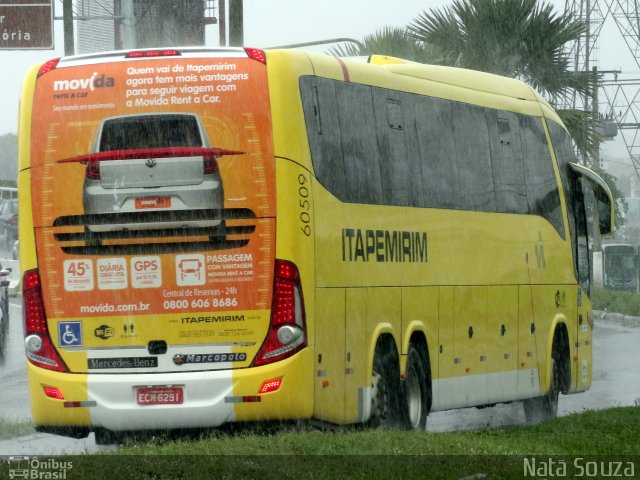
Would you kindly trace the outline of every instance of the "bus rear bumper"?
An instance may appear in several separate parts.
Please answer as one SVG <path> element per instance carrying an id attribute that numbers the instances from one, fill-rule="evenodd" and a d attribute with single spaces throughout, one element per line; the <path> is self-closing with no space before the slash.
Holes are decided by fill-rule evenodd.
<path id="1" fill-rule="evenodd" d="M 313 357 L 311 348 L 306 348 L 292 357 L 276 363 L 255 368 L 231 370 L 148 374 L 73 374 L 48 371 L 28 364 L 33 421 L 37 428 L 60 427 L 64 429 L 103 428 L 114 431 L 123 431 L 215 427 L 227 422 L 265 420 L 281 420 L 310 418 L 313 411 Z M 136 393 L 139 387 L 173 387 L 182 389 L 182 404 L 138 405 Z M 265 383 L 280 379 L 280 387 L 275 391 L 260 394 L 260 390 Z M 57 388 L 65 399 L 50 398 L 45 393 L 44 386 Z"/>

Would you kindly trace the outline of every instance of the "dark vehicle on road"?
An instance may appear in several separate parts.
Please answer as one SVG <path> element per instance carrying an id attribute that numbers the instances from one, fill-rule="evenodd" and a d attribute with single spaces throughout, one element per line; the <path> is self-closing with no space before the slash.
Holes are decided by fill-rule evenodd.
<path id="1" fill-rule="evenodd" d="M 608 290 L 618 290 L 632 292 L 634 293 L 638 291 L 638 258 L 636 246 L 628 244 L 603 244 L 600 252 L 594 252 L 593 257 L 593 261 L 594 281 L 596 285 Z"/>
<path id="2" fill-rule="evenodd" d="M 10 251 L 18 237 L 17 229 L 18 221 L 18 199 L 7 199 L 0 202 L 0 232 L 4 237 L 6 249 Z"/>
<path id="3" fill-rule="evenodd" d="M 0 263 L 0 359 L 4 358 L 4 354 L 9 327 L 9 275 L 11 270 L 7 268 L 3 268 Z"/>

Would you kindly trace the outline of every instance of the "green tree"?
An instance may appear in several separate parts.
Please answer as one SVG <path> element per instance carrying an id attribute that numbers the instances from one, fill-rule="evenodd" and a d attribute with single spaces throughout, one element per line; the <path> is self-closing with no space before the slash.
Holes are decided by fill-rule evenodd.
<path id="1" fill-rule="evenodd" d="M 559 100 L 565 99 L 574 94 L 591 97 L 596 82 L 590 73 L 572 71 L 564 47 L 566 43 L 577 40 L 585 31 L 585 26 L 568 14 L 555 12 L 553 5 L 535 0 L 454 0 L 451 6 L 423 11 L 408 27 L 409 34 L 418 41 L 431 45 L 442 53 L 444 64 L 489 72 L 523 80 L 538 90 L 547 98 Z M 597 150 L 600 140 L 595 130 L 596 120 L 590 112 L 559 110 L 559 114 L 567 126 L 582 155 L 593 157 Z"/>
<path id="2" fill-rule="evenodd" d="M 567 13 L 558 14 L 552 5 L 536 0 L 454 0 L 451 6 L 423 11 L 406 29 L 387 27 L 362 39 L 363 47 L 349 45 L 331 48 L 330 53 L 340 56 L 368 55 L 375 53 L 399 57 L 424 63 L 434 63 L 484 71 L 523 80 L 538 90 L 556 106 L 575 95 L 591 98 L 599 80 L 589 72 L 575 72 L 570 69 L 570 62 L 564 48 L 567 43 L 578 40 L 585 30 L 585 26 Z M 592 113 L 580 110 L 555 108 L 570 133 L 581 155 L 592 168 L 599 168 L 594 162 L 602 139 L 596 131 L 598 120 Z M 626 202 L 623 195 L 615 186 L 613 179 L 607 178 L 617 198 L 618 206 L 626 211 Z M 618 207 L 617 224 L 623 224 L 623 217 Z"/>
<path id="3" fill-rule="evenodd" d="M 373 54 L 378 54 L 402 58 L 408 60 L 424 63 L 442 63 L 442 56 L 438 49 L 414 38 L 406 29 L 402 28 L 386 26 L 372 34 L 366 36 L 361 40 L 362 47 L 349 43 L 330 48 L 329 53 L 336 56 L 367 56 Z"/>

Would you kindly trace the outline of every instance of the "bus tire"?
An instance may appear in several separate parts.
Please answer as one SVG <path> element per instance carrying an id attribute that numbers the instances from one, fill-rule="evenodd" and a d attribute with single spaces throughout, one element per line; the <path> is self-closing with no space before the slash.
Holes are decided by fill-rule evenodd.
<path id="1" fill-rule="evenodd" d="M 551 376 L 551 383 L 549 391 L 543 396 L 525 400 L 523 403 L 525 416 L 528 423 L 537 423 L 555 418 L 557 414 L 559 394 L 561 389 L 560 359 L 552 357 Z"/>
<path id="2" fill-rule="evenodd" d="M 427 417 L 429 412 L 430 392 L 427 370 L 426 360 L 426 356 L 421 353 L 418 346 L 413 343 L 410 344 L 407 356 L 406 377 L 404 381 L 404 394 L 406 402 L 407 416 L 407 428 L 422 432 L 426 429 Z"/>
<path id="3" fill-rule="evenodd" d="M 402 410 L 403 410 L 398 357 L 393 341 L 385 341 L 379 340 L 374 353 L 371 383 L 371 414 L 367 425 L 371 428 L 398 428 L 404 426 Z"/>

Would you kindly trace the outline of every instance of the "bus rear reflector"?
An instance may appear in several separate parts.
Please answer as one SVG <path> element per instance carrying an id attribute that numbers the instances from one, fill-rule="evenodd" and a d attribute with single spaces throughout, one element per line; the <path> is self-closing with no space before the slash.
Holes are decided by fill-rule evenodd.
<path id="1" fill-rule="evenodd" d="M 225 397 L 225 403 L 257 403 L 261 402 L 261 397 L 258 395 L 255 395 L 251 396 L 237 396 Z"/>
<path id="2" fill-rule="evenodd" d="M 242 402 L 245 403 L 257 403 L 261 402 L 261 397 L 259 396 L 243 396 L 242 398 Z"/>
<path id="3" fill-rule="evenodd" d="M 259 393 L 262 394 L 273 392 L 278 390 L 280 387 L 282 383 L 282 379 L 281 378 L 278 378 L 270 380 L 264 382 L 261 387 Z"/>
<path id="4" fill-rule="evenodd" d="M 275 263 L 270 326 L 265 340 L 252 365 L 258 366 L 282 360 L 291 356 L 307 346 L 307 337 L 305 315 L 300 276 L 295 264 L 288 261 L 276 259 Z"/>
<path id="5" fill-rule="evenodd" d="M 69 371 L 59 355 L 54 346 L 49 333 L 46 314 L 43 301 L 41 283 L 38 270 L 29 270 L 24 273 L 23 278 L 24 331 L 26 351 L 26 355 L 31 363 L 42 368 L 63 372 Z"/>
<path id="6" fill-rule="evenodd" d="M 266 56 L 264 51 L 260 49 L 252 48 L 245 48 L 244 50 L 249 58 L 256 60 L 264 64 L 266 64 Z"/>
<path id="7" fill-rule="evenodd" d="M 45 62 L 40 68 L 37 75 L 38 78 L 43 75 L 56 68 L 56 67 L 60 60 L 60 58 L 55 58 Z"/>
<path id="8" fill-rule="evenodd" d="M 57 388 L 56 387 L 52 387 L 44 386 L 44 391 L 46 396 L 52 398 L 60 400 L 64 400 L 64 396 L 61 391 Z"/>

